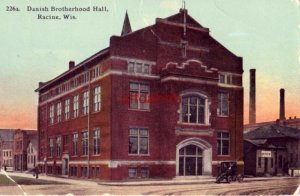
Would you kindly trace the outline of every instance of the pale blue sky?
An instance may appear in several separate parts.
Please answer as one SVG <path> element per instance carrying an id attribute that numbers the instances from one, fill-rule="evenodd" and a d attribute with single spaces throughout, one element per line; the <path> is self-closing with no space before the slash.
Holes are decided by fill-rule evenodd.
<path id="1" fill-rule="evenodd" d="M 51 79 L 67 69 L 69 60 L 75 60 L 77 64 L 100 50 L 108 46 L 110 35 L 120 35 L 125 12 L 127 8 L 133 31 L 154 23 L 156 17 L 165 18 L 178 12 L 182 4 L 182 0 L 67 0 L 63 1 L 51 0 L 2 0 L 0 15 L 1 27 L 0 32 L 0 55 L 1 61 L 0 84 L 0 127 L 25 128 L 36 128 L 36 117 L 37 95 L 34 91 L 37 87 L 39 81 L 46 81 Z M 250 68 L 257 68 L 257 121 L 274 120 L 278 117 L 279 88 L 286 88 L 286 116 L 300 116 L 300 4 L 299 0 L 186 0 L 186 6 L 190 15 L 204 26 L 210 28 L 212 36 L 234 53 L 244 59 L 245 114 L 245 123 L 248 121 L 248 78 Z M 37 20 L 37 12 L 26 12 L 26 6 L 53 6 L 59 7 L 64 6 L 76 6 L 80 7 L 107 5 L 109 12 L 99 12 L 75 13 L 77 20 L 70 21 L 66 20 L 53 21 L 49 20 Z M 4 11 L 9 4 L 20 8 L 21 12 L 10 12 Z M 56 14 L 52 12 L 44 12 L 44 14 Z"/>

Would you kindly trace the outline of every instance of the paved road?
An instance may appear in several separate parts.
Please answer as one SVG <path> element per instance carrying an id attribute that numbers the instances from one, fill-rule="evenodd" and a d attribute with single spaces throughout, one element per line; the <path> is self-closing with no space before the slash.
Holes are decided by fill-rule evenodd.
<path id="1" fill-rule="evenodd" d="M 230 184 L 224 183 L 220 184 L 216 184 L 208 180 L 200 182 L 198 181 L 182 181 L 178 182 L 170 181 L 159 186 L 159 181 L 155 181 L 155 183 L 145 183 L 141 185 L 137 185 L 136 183 L 110 184 L 100 184 L 92 181 L 74 180 L 50 177 L 45 176 L 41 176 L 42 179 L 52 180 L 56 180 L 56 182 L 64 182 L 69 184 L 26 185 L 22 185 L 23 190 L 29 195 L 36 194 L 73 194 L 77 195 L 96 194 L 122 194 L 141 195 L 139 194 L 152 195 L 173 195 L 207 195 L 205 194 L 214 195 L 247 195 L 252 194 L 259 195 L 266 194 L 270 195 L 287 194 L 293 194 L 300 184 L 300 178 L 293 178 L 279 177 L 265 178 L 245 179 L 245 182 L 241 183 L 234 182 Z M 9 192 L 10 187 L 0 187 L 1 194 L 15 194 Z M 10 174 L 15 175 L 23 176 L 26 174 Z"/>

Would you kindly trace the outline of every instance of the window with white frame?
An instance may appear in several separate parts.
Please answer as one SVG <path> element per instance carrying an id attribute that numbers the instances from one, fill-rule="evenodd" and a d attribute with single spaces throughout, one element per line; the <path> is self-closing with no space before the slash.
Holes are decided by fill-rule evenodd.
<path id="1" fill-rule="evenodd" d="M 95 67 L 95 77 L 97 77 L 101 74 L 101 70 L 100 66 L 101 65 Z"/>
<path id="2" fill-rule="evenodd" d="M 50 107 L 50 116 L 49 114 L 50 120 L 50 124 L 53 124 L 54 122 L 54 106 L 53 103 Z"/>
<path id="3" fill-rule="evenodd" d="M 88 71 L 84 73 L 83 76 L 83 82 L 85 83 L 89 81 L 89 73 L 91 72 Z"/>
<path id="4" fill-rule="evenodd" d="M 186 41 L 182 41 L 181 44 L 181 49 L 182 57 L 185 58 L 186 58 L 187 54 L 187 52 L 188 42 Z"/>
<path id="5" fill-rule="evenodd" d="M 186 95 L 182 97 L 181 110 L 181 121 L 185 123 L 208 124 L 207 123 L 207 111 L 206 113 L 207 107 L 206 98 L 202 97 L 198 95 Z"/>
<path id="6" fill-rule="evenodd" d="M 54 152 L 54 138 L 50 138 L 49 141 L 49 156 L 52 157 Z"/>
<path id="7" fill-rule="evenodd" d="M 129 154 L 148 154 L 149 149 L 148 148 L 149 140 L 149 136 L 148 129 L 144 128 L 130 128 L 129 131 Z"/>
<path id="8" fill-rule="evenodd" d="M 150 74 L 151 72 L 151 65 L 149 63 L 145 63 L 139 62 L 130 61 L 128 64 L 128 71 L 129 73 L 146 74 Z"/>
<path id="9" fill-rule="evenodd" d="M 101 107 L 101 87 L 99 86 L 97 87 L 95 87 L 94 90 L 94 111 L 97 112 L 95 111 L 100 111 Z"/>
<path id="10" fill-rule="evenodd" d="M 232 75 L 228 73 L 219 73 L 219 83 L 228 84 L 232 84 Z"/>
<path id="11" fill-rule="evenodd" d="M 131 178 L 136 178 L 137 176 L 137 168 L 129 168 L 128 171 L 128 177 Z"/>
<path id="12" fill-rule="evenodd" d="M 219 74 L 219 83 L 225 83 L 225 74 Z"/>
<path id="13" fill-rule="evenodd" d="M 73 155 L 77 155 L 78 143 L 78 133 L 74 133 L 73 135 L 73 139 L 72 144 L 73 142 L 72 149 L 72 153 Z"/>
<path id="14" fill-rule="evenodd" d="M 60 136 L 56 138 L 56 155 L 59 156 L 61 155 L 61 136 Z"/>
<path id="15" fill-rule="evenodd" d="M 65 102 L 65 107 L 64 112 L 65 116 L 64 114 L 65 117 L 65 120 L 68 120 L 70 115 L 70 99 L 66 99 Z"/>
<path id="16" fill-rule="evenodd" d="M 89 108 L 89 92 L 87 91 L 86 90 L 83 94 L 83 115 L 84 115 L 88 114 Z"/>
<path id="17" fill-rule="evenodd" d="M 100 154 L 100 129 L 98 128 L 96 129 L 94 129 L 93 142 L 93 154 L 96 155 Z"/>
<path id="18" fill-rule="evenodd" d="M 220 155 L 229 155 L 229 150 L 230 140 L 229 133 L 227 132 L 218 132 L 217 135 L 217 154 Z"/>
<path id="19" fill-rule="evenodd" d="M 145 84 L 135 83 L 136 82 L 131 82 L 130 85 L 130 91 L 129 95 L 130 103 L 129 107 L 132 109 L 149 110 L 150 108 L 149 99 L 150 93 L 150 89 L 149 85 Z"/>
<path id="20" fill-rule="evenodd" d="M 142 167 L 141 170 L 141 177 L 144 178 L 149 178 L 149 168 L 145 167 Z"/>
<path id="21" fill-rule="evenodd" d="M 57 103 L 57 122 L 60 122 L 61 121 L 61 117 L 62 111 L 61 102 Z"/>
<path id="22" fill-rule="evenodd" d="M 89 132 L 85 131 L 83 132 L 82 133 L 82 155 L 87 155 L 88 153 L 88 133 Z"/>
<path id="23" fill-rule="evenodd" d="M 79 102 L 79 95 L 77 95 L 73 97 L 73 116 L 74 118 L 78 117 Z"/>
<path id="24" fill-rule="evenodd" d="M 225 92 L 219 92 L 218 95 L 218 115 L 221 116 L 228 116 L 229 114 L 229 93 Z"/>

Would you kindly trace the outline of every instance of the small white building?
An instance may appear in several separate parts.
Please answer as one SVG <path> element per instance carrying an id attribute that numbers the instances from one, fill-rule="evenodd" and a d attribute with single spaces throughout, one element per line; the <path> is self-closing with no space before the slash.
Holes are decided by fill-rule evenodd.
<path id="1" fill-rule="evenodd" d="M 35 168 L 37 165 L 37 152 L 38 154 L 37 148 L 38 144 L 37 146 L 37 140 L 35 139 L 31 139 L 33 140 L 30 140 L 28 145 L 27 148 L 27 166 L 28 170 Z"/>

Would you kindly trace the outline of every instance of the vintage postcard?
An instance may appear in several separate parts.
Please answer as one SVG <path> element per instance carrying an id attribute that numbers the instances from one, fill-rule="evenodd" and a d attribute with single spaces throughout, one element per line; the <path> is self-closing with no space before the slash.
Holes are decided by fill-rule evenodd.
<path id="1" fill-rule="evenodd" d="M 1 0 L 0 5 L 1 36 L 0 53 L 1 61 L 0 90 L 0 195 L 212 195 L 300 195 L 300 0 L 251 0 L 84 0 Z"/>

